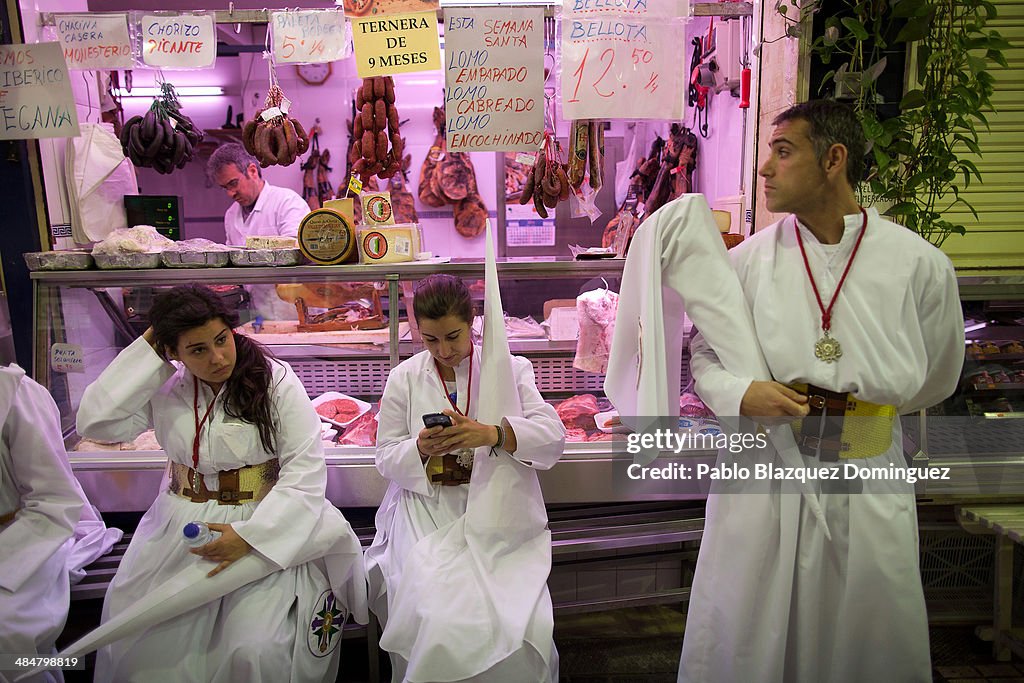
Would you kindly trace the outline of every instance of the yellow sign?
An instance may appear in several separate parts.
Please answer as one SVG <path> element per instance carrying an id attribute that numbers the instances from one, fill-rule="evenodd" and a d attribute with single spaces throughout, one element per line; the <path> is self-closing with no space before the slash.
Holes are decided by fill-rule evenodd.
<path id="1" fill-rule="evenodd" d="M 364 18 L 355 18 L 351 21 L 358 76 L 362 78 L 441 69 L 439 46 L 437 14 L 432 11 L 405 14 L 381 15 Z"/>

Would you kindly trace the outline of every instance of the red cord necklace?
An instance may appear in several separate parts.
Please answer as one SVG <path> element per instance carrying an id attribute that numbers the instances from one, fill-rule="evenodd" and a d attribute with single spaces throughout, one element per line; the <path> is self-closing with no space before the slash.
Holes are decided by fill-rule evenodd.
<path id="1" fill-rule="evenodd" d="M 442 393 L 446 396 L 454 411 L 461 415 L 467 416 L 470 408 L 471 391 L 473 370 L 473 354 L 471 350 L 469 357 L 469 374 L 467 388 L 466 406 L 465 411 L 459 409 L 456 402 L 452 400 L 451 396 L 447 390 L 442 374 L 440 365 L 436 359 L 434 359 L 434 364 L 442 389 Z"/>
<path id="2" fill-rule="evenodd" d="M 830 336 L 832 313 L 833 308 L 866 232 L 867 216 L 865 209 L 860 208 L 863 217 L 861 230 L 842 275 L 827 308 L 824 305 L 810 267 L 800 230 L 794 215 L 794 229 L 807 274 L 821 312 L 821 327 L 824 335 L 815 343 L 815 356 L 820 360 L 827 363 L 836 362 L 842 355 L 842 349 L 839 341 Z"/>
<path id="3" fill-rule="evenodd" d="M 193 442 L 192 463 L 193 461 L 193 483 L 192 481 L 193 492 L 198 495 L 198 493 L 201 489 L 201 476 L 198 471 L 200 439 L 202 428 L 210 416 L 214 407 L 216 400 L 216 395 L 210 403 L 202 419 L 200 421 L 198 403 L 199 391 L 198 387 L 199 383 L 198 379 L 194 377 L 194 406 L 195 434 Z"/>

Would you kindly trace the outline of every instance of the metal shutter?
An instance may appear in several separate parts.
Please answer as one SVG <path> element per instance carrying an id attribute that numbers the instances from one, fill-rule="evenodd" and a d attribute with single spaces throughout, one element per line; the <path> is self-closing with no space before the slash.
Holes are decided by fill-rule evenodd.
<path id="1" fill-rule="evenodd" d="M 996 111 L 986 115 L 991 125 L 990 131 L 981 126 L 979 143 L 984 153 L 981 158 L 969 153 L 965 156 L 977 165 L 983 177 L 982 183 L 973 182 L 962 194 L 979 213 L 979 221 L 962 205 L 949 212 L 951 219 L 964 225 L 968 231 L 966 236 L 951 235 L 942 247 L 958 268 L 972 268 L 1024 266 L 1024 216 L 1022 204 L 1024 197 L 1024 3 L 1019 0 L 995 0 L 999 16 L 987 26 L 996 30 L 1014 46 L 1005 53 L 1009 69 L 997 66 L 991 72 L 997 81 L 993 101 Z"/>

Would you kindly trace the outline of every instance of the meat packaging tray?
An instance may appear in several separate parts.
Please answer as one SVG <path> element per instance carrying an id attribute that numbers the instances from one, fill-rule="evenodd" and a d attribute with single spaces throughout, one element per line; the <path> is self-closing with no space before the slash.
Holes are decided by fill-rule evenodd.
<path id="1" fill-rule="evenodd" d="M 171 268 L 200 268 L 225 266 L 229 261 L 229 252 L 225 250 L 193 251 L 185 250 L 166 250 L 161 253 L 161 259 L 164 265 Z"/>
<path id="2" fill-rule="evenodd" d="M 98 268 L 103 269 L 152 269 L 161 266 L 161 252 L 130 252 L 112 254 L 94 253 L 93 257 Z"/>
<path id="3" fill-rule="evenodd" d="M 345 428 L 354 422 L 371 408 L 371 404 L 362 401 L 338 392 L 326 392 L 312 401 L 314 408 L 318 408 L 324 404 L 337 400 L 351 401 L 355 406 L 353 410 L 352 417 L 342 422 L 326 417 L 318 411 L 318 415 L 322 420 L 339 428 Z"/>
<path id="4" fill-rule="evenodd" d="M 30 271 L 47 270 L 88 270 L 94 265 L 94 259 L 89 251 L 75 250 L 60 250 L 56 251 L 32 252 L 22 254 Z"/>
<path id="5" fill-rule="evenodd" d="M 257 249 L 240 248 L 229 251 L 230 262 L 235 266 L 293 266 L 298 265 L 304 261 L 300 248 Z"/>
<path id="6" fill-rule="evenodd" d="M 619 412 L 615 410 L 597 413 L 594 417 L 597 429 L 605 433 L 629 433 L 633 431 L 627 426 L 618 421 L 619 416 Z M 613 418 L 616 420 L 612 423 Z"/>

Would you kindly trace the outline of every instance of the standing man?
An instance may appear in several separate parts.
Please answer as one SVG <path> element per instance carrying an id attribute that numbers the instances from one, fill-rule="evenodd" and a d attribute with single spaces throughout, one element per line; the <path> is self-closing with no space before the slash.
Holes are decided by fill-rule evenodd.
<path id="1" fill-rule="evenodd" d="M 208 176 L 221 187 L 235 203 L 228 208 L 225 214 L 226 243 L 230 245 L 244 246 L 248 236 L 297 236 L 299 224 L 309 211 L 309 207 L 296 192 L 287 188 L 273 186 L 262 178 L 259 164 L 240 144 L 230 143 L 217 148 L 208 162 Z"/>
<path id="2" fill-rule="evenodd" d="M 813 101 L 792 107 L 775 118 L 770 156 L 760 169 L 769 209 L 787 216 L 730 251 L 773 381 L 746 381 L 728 373 L 711 347 L 699 334 L 692 344 L 692 369 L 698 395 L 721 417 L 742 415 L 767 426 L 773 443 L 786 443 L 779 430 L 791 430 L 782 454 L 772 445 L 742 455 L 754 462 L 800 461 L 809 469 L 854 462 L 858 467 L 905 468 L 898 414 L 920 410 L 944 400 L 957 386 L 964 355 L 964 327 L 953 268 L 945 254 L 910 231 L 859 206 L 853 191 L 862 174 L 865 140 L 853 109 L 833 101 Z M 905 682 L 932 681 L 925 601 L 919 575 L 917 518 L 913 486 L 890 481 L 882 494 L 869 482 L 839 490 L 815 480 L 803 495 L 784 493 L 782 484 L 757 482 L 758 493 L 726 493 L 712 487 L 688 613 L 678 680 L 729 683 L 737 681 L 832 683 L 880 680 Z M 859 432 L 850 428 L 856 413 L 875 415 Z"/>
<path id="3" fill-rule="evenodd" d="M 208 163 L 207 170 L 209 177 L 223 189 L 234 202 L 226 211 L 224 220 L 227 245 L 245 246 L 247 236 L 280 236 L 297 237 L 299 225 L 309 211 L 307 203 L 293 190 L 272 185 L 262 178 L 258 162 L 239 143 L 228 143 L 215 150 Z M 252 285 L 247 287 L 250 292 L 257 315 L 269 319 L 296 319 L 297 315 L 294 307 L 279 299 L 273 285 Z"/>

